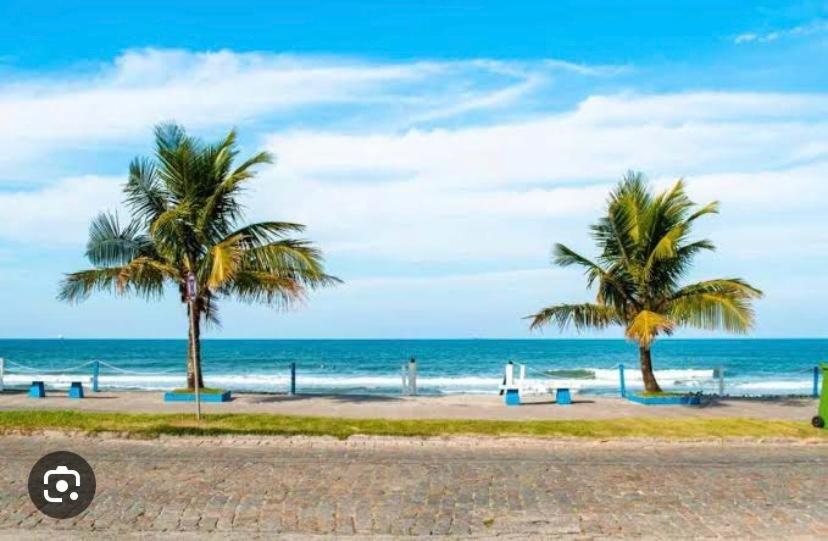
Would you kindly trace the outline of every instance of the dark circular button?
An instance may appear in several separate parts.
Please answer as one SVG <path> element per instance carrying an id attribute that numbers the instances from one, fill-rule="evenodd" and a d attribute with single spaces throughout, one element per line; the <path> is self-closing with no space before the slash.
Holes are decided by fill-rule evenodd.
<path id="1" fill-rule="evenodd" d="M 39 511 L 50 517 L 58 519 L 74 518 L 88 508 L 94 498 L 96 490 L 96 480 L 93 470 L 86 460 L 74 453 L 66 451 L 58 451 L 46 455 L 37 461 L 31 470 L 28 479 L 28 490 L 30 498 Z"/>

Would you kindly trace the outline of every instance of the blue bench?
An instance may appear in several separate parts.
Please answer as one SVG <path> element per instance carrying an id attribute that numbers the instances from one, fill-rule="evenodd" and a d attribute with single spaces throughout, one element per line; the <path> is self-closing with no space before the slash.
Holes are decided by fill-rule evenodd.
<path id="1" fill-rule="evenodd" d="M 33 380 L 28 393 L 29 398 L 39 399 L 46 398 L 45 382 L 40 380 Z M 83 381 L 71 381 L 68 396 L 71 399 L 84 399 Z"/>
<path id="2" fill-rule="evenodd" d="M 504 403 L 508 406 L 519 406 L 521 403 L 519 387 L 503 389 Z M 555 389 L 555 404 L 563 406 L 572 404 L 571 389 L 566 387 L 560 387 Z"/>
<path id="3" fill-rule="evenodd" d="M 38 399 L 46 397 L 45 389 L 45 385 L 43 381 L 32 381 L 28 394 L 30 398 L 34 398 Z"/>
<path id="4" fill-rule="evenodd" d="M 69 399 L 83 399 L 84 397 L 83 384 L 79 381 L 73 381 L 70 386 L 69 393 Z"/>
<path id="5" fill-rule="evenodd" d="M 508 406 L 519 406 L 521 403 L 521 394 L 548 394 L 555 391 L 555 404 L 563 406 L 572 404 L 572 389 L 571 384 L 560 381 L 549 380 L 540 383 L 528 382 L 525 377 L 526 369 L 526 365 L 519 365 L 519 377 L 515 378 L 514 370 L 516 365 L 511 360 L 505 365 L 503 380 L 500 386 L 500 393 L 504 398 L 504 403 Z M 576 383 L 575 391 L 580 388 Z M 559 386 L 559 384 L 564 385 L 568 386 Z"/>
<path id="6" fill-rule="evenodd" d="M 520 397 L 518 388 L 508 388 L 504 390 L 504 403 L 508 406 L 516 406 L 520 405 Z"/>

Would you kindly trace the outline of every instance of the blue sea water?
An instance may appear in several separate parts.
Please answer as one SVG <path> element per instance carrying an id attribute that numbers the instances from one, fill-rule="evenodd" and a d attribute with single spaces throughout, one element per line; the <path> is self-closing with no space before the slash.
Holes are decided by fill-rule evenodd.
<path id="1" fill-rule="evenodd" d="M 283 392 L 288 388 L 288 363 L 296 362 L 298 392 L 399 394 L 401 384 L 400 367 L 411 357 L 417 358 L 419 391 L 424 394 L 470 393 L 496 393 L 507 360 L 526 365 L 528 378 L 542 383 L 549 378 L 569 381 L 586 393 L 613 393 L 618 387 L 618 363 L 627 365 L 628 386 L 634 388 L 640 384 L 636 346 L 624 340 L 536 340 L 206 340 L 203 344 L 203 370 L 206 385 L 241 390 Z M 726 392 L 734 395 L 805 394 L 811 391 L 813 366 L 828 357 L 828 339 L 755 339 L 687 340 L 671 339 L 658 341 L 652 350 L 657 376 L 664 388 L 710 390 L 718 385 L 713 369 L 724 367 Z M 47 374 L 57 383 L 66 383 L 65 374 L 91 374 L 90 360 L 102 361 L 101 386 L 116 389 L 166 389 L 183 385 L 187 342 L 183 340 L 38 340 L 0 339 L 0 357 L 5 358 L 5 386 L 24 385 L 36 374 Z"/>

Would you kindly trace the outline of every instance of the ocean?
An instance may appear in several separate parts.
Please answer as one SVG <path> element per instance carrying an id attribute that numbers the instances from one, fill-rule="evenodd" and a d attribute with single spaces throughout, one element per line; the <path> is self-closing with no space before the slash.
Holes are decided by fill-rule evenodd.
<path id="1" fill-rule="evenodd" d="M 457 393 L 497 393 L 505 363 L 510 360 L 527 366 L 527 378 L 541 386 L 549 379 L 564 380 L 584 393 L 611 394 L 618 390 L 618 364 L 625 363 L 628 388 L 641 387 L 636 346 L 624 340 L 552 339 L 518 340 L 480 340 L 204 340 L 203 345 L 203 369 L 205 385 L 241 391 L 286 392 L 289 384 L 289 362 L 297 363 L 297 392 L 306 393 L 400 394 L 401 385 L 400 366 L 413 356 L 417 360 L 419 393 L 429 395 Z M 724 368 L 725 393 L 735 395 L 810 394 L 813 367 L 828 357 L 828 339 L 670 339 L 658 341 L 652 350 L 656 375 L 665 389 L 713 390 L 719 388 L 714 370 Z M 47 375 L 46 380 L 59 385 L 67 383 L 69 374 L 92 374 L 91 360 L 101 361 L 101 388 L 154 390 L 181 387 L 184 383 L 186 340 L 44 340 L 0 339 L 0 355 L 5 361 L 4 386 L 26 386 L 34 374 Z"/>

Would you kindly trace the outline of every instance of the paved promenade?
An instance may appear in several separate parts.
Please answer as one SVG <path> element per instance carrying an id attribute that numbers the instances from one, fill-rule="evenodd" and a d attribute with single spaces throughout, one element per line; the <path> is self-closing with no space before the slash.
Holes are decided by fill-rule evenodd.
<path id="1" fill-rule="evenodd" d="M 808 422 L 817 410 L 817 400 L 811 398 L 713 399 L 701 407 L 649 407 L 618 398 L 575 394 L 573 406 L 558 407 L 549 395 L 532 396 L 522 407 L 506 407 L 498 395 L 460 395 L 407 397 L 397 396 L 309 395 L 260 394 L 236 394 L 230 403 L 203 403 L 203 409 L 209 413 L 268 413 L 292 415 L 330 416 L 355 418 L 418 419 L 489 419 L 512 420 L 549 419 L 600 419 L 651 416 L 670 418 L 709 418 L 738 417 L 758 419 L 772 419 Z M 182 412 L 192 413 L 193 403 L 164 403 L 161 392 L 115 392 L 87 393 L 85 400 L 72 400 L 66 397 L 66 392 L 50 391 L 46 399 L 32 400 L 23 391 L 0 393 L 0 410 L 15 409 L 69 409 L 83 411 L 165 413 Z"/>
<path id="2" fill-rule="evenodd" d="M 176 538 L 272 538 L 278 533 L 301 539 L 306 536 L 445 535 L 525 539 L 544 538 L 713 538 L 828 538 L 828 445 L 740 445 L 641 443 L 560 443 L 533 441 L 481 440 L 424 441 L 362 438 L 351 441 L 294 438 L 204 439 L 193 438 L 144 441 L 55 436 L 18 437 L 0 437 L 0 537 L 55 538 L 105 538 L 176 533 Z M 64 521 L 48 519 L 34 509 L 25 490 L 29 468 L 42 455 L 53 450 L 71 450 L 84 456 L 97 472 L 98 494 L 90 509 L 78 517 Z"/>

